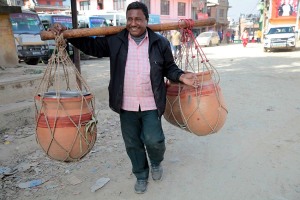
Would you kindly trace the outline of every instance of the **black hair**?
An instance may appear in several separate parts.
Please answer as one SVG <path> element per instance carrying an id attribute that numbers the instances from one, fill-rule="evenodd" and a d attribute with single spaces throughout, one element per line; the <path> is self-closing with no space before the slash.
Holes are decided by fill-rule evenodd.
<path id="1" fill-rule="evenodd" d="M 149 15 L 147 6 L 143 3 L 141 2 L 136 1 L 131 3 L 130 3 L 127 8 L 126 13 L 130 10 L 135 9 L 141 9 L 145 16 L 147 21 L 149 21 Z"/>

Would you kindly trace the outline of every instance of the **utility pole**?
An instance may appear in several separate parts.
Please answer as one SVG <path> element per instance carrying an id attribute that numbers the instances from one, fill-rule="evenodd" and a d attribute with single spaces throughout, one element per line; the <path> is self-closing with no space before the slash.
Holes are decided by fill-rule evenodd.
<path id="1" fill-rule="evenodd" d="M 267 5 L 266 0 L 264 0 L 263 3 L 263 16 L 262 29 L 262 33 L 266 32 L 265 31 L 266 17 L 266 9 Z"/>

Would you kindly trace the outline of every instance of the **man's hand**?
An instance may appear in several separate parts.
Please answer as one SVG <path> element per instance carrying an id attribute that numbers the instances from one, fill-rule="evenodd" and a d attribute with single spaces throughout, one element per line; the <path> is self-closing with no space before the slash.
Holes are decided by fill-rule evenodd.
<path id="1" fill-rule="evenodd" d="M 198 81 L 197 77 L 195 73 L 188 72 L 183 74 L 182 74 L 179 79 L 181 82 L 187 85 L 191 86 L 198 87 Z"/>
<path id="2" fill-rule="evenodd" d="M 60 35 L 62 33 L 66 30 L 68 30 L 66 29 L 68 28 L 63 25 L 59 23 L 55 23 L 47 30 L 50 31 L 55 35 Z"/>

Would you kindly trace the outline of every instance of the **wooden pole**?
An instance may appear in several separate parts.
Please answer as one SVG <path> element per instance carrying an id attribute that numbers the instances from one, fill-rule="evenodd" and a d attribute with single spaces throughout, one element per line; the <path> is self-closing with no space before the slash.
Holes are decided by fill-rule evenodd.
<path id="1" fill-rule="evenodd" d="M 73 28 L 77 29 L 78 27 L 77 13 L 77 9 L 76 0 L 71 0 L 71 4 L 72 18 L 72 24 Z M 73 61 L 75 65 L 75 66 L 81 75 L 80 58 L 80 52 L 78 48 L 77 50 L 77 48 L 73 46 Z M 77 80 L 76 80 L 81 90 L 81 82 L 77 77 Z"/>
<path id="2" fill-rule="evenodd" d="M 64 39 L 71 38 L 86 37 L 91 36 L 110 35 L 115 34 L 125 29 L 125 26 L 109 26 L 111 27 L 90 28 L 75 29 L 67 30 L 63 32 Z M 185 28 L 189 27 L 189 23 L 184 20 L 177 22 L 166 23 L 160 24 L 152 24 L 147 26 L 156 32 L 158 31 L 177 30 L 175 29 Z M 211 26 L 215 24 L 216 20 L 213 18 L 209 18 L 207 19 L 197 20 L 193 21 L 193 27 L 198 27 Z M 55 38 L 55 36 L 52 32 L 48 31 L 43 31 L 42 30 L 41 35 L 42 40 L 50 40 Z"/>

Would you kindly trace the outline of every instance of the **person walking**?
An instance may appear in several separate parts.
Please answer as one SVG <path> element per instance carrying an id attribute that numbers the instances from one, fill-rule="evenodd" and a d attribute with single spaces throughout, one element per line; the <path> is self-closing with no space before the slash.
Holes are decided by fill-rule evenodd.
<path id="1" fill-rule="evenodd" d="M 226 41 L 228 45 L 230 42 L 231 35 L 230 31 L 227 31 L 225 35 L 226 37 Z"/>
<path id="2" fill-rule="evenodd" d="M 170 44 L 171 50 L 173 53 L 175 51 L 174 47 L 171 41 L 172 36 L 170 31 L 167 31 L 166 36 L 166 37 Z"/>
<path id="3" fill-rule="evenodd" d="M 236 33 L 232 32 L 231 37 L 231 42 L 234 43 L 235 34 Z"/>
<path id="4" fill-rule="evenodd" d="M 88 37 L 68 39 L 69 42 L 86 54 L 101 58 L 102 57 L 110 57 L 109 105 L 111 109 L 119 114 L 120 118 L 122 135 L 125 145 L 126 151 L 131 161 L 132 167 L 132 171 L 136 178 L 134 186 L 135 192 L 140 194 L 146 192 L 148 184 L 148 179 L 150 171 L 154 181 L 158 181 L 162 179 L 163 173 L 162 163 L 166 149 L 165 144 L 165 137 L 162 127 L 161 118 L 165 110 L 166 102 L 166 89 L 164 78 L 165 77 L 174 82 L 181 82 L 190 86 L 195 85 L 195 73 L 185 73 L 175 64 L 168 40 L 164 37 L 157 34 L 147 27 L 149 19 L 148 7 L 143 3 L 135 1 L 129 4 L 126 10 L 126 28 L 119 33 L 113 35 L 102 37 Z M 58 35 L 62 33 L 67 28 L 60 24 L 55 24 L 49 30 Z"/>
<path id="5" fill-rule="evenodd" d="M 171 42 L 173 46 L 174 50 L 174 54 L 173 52 L 175 59 L 176 59 L 181 52 L 181 33 L 179 31 L 175 30 L 174 30 L 171 36 Z"/>
<path id="6" fill-rule="evenodd" d="M 218 33 L 220 39 L 220 43 L 222 43 L 223 37 L 223 32 L 219 30 Z"/>
<path id="7" fill-rule="evenodd" d="M 257 30 L 257 43 L 261 43 L 261 40 L 262 34 L 261 30 Z"/>
<path id="8" fill-rule="evenodd" d="M 241 37 L 242 43 L 244 47 L 246 47 L 248 43 L 249 38 L 248 33 L 249 32 L 245 29 L 242 34 Z"/>

